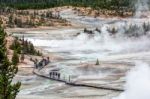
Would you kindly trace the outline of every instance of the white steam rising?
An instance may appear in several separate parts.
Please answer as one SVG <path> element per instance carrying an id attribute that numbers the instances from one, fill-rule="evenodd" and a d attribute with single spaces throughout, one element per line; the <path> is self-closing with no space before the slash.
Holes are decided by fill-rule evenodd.
<path id="1" fill-rule="evenodd" d="M 149 8 L 148 4 L 149 0 L 137 0 L 137 3 L 135 5 L 136 12 L 135 17 L 140 17 L 145 16 L 143 17 L 147 16 L 145 15 L 148 10 L 149 12 Z M 146 13 L 143 13 L 144 12 Z"/>
<path id="2" fill-rule="evenodd" d="M 129 52 L 146 51 L 150 49 L 150 43 L 149 37 L 145 36 L 138 38 L 139 39 L 125 37 L 122 33 L 118 33 L 118 34 L 114 36 L 110 36 L 108 32 L 106 31 L 106 27 L 102 27 L 102 34 L 96 33 L 92 36 L 84 33 L 82 33 L 78 36 L 73 38 L 74 39 L 56 40 L 47 40 L 31 39 L 27 39 L 30 41 L 36 46 L 41 46 L 45 47 L 45 49 L 51 52 L 78 52 L 76 51 L 81 52 L 85 51 L 98 52 L 108 51 L 115 52 Z"/>
<path id="3" fill-rule="evenodd" d="M 112 99 L 150 99 L 150 66 L 148 64 L 140 62 L 138 62 L 137 64 L 136 62 L 136 67 L 131 70 L 127 75 L 126 79 L 127 83 L 125 85 L 125 92 L 121 93 L 120 96 L 119 96 L 115 98 Z"/>

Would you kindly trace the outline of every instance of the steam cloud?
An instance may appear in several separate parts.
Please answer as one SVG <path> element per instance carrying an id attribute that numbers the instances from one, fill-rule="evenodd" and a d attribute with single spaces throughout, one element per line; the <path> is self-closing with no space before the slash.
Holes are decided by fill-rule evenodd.
<path id="1" fill-rule="evenodd" d="M 137 0 L 137 3 L 135 4 L 136 14 L 135 12 L 135 17 L 139 17 L 137 18 L 144 16 L 145 16 L 143 12 L 144 10 L 144 12 L 147 11 L 145 12 L 149 11 L 149 5 L 148 7 L 149 0 Z"/>
<path id="2" fill-rule="evenodd" d="M 138 64 L 137 62 L 135 68 L 132 69 L 127 75 L 126 79 L 127 83 L 125 85 L 125 92 L 121 93 L 118 97 L 112 99 L 150 99 L 150 66 L 147 64 L 142 62 L 138 62 Z"/>

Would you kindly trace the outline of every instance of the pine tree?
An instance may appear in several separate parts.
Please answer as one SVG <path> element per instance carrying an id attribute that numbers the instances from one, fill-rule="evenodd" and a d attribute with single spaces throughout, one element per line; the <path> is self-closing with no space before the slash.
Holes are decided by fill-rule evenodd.
<path id="1" fill-rule="evenodd" d="M 19 39 L 15 39 L 13 43 L 10 47 L 10 49 L 15 50 L 16 50 L 16 52 L 20 54 L 21 52 L 21 45 L 18 40 Z"/>
<path id="2" fill-rule="evenodd" d="M 113 27 L 112 28 L 108 28 L 107 31 L 113 35 L 117 33 L 118 32 L 117 28 Z"/>
<path id="3" fill-rule="evenodd" d="M 29 46 L 29 53 L 34 55 L 35 54 L 35 50 L 33 45 L 30 41 Z"/>
<path id="4" fill-rule="evenodd" d="M 23 62 L 25 58 L 24 53 L 22 53 L 20 57 L 21 62 Z"/>
<path id="5" fill-rule="evenodd" d="M 13 56 L 12 59 L 12 63 L 13 65 L 17 65 L 19 62 L 19 57 L 17 53 L 18 52 L 14 50 Z"/>
<path id="6" fill-rule="evenodd" d="M 12 13 L 9 17 L 9 24 L 14 24 L 13 16 Z"/>
<path id="7" fill-rule="evenodd" d="M 146 32 L 150 31 L 150 24 L 149 23 L 145 23 L 144 21 L 143 25 L 143 29 L 145 34 L 146 34 Z"/>
<path id="8" fill-rule="evenodd" d="M 98 58 L 95 65 L 100 65 Z"/>
<path id="9" fill-rule="evenodd" d="M 114 26 L 111 31 L 112 34 L 116 34 L 117 32 L 117 30 Z"/>
<path id="10" fill-rule="evenodd" d="M 10 63 L 7 57 L 6 53 L 5 40 L 6 34 L 2 28 L 1 26 L 0 28 L 0 99 L 15 99 L 21 85 L 21 83 L 19 82 L 15 84 L 12 84 L 12 80 L 16 73 L 17 73 L 18 69 L 15 65 L 12 65 L 12 63 Z"/>

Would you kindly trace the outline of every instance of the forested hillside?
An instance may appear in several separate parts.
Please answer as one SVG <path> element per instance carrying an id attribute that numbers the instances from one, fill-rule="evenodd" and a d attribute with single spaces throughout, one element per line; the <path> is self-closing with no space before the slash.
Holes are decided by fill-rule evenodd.
<path id="1" fill-rule="evenodd" d="M 62 6 L 70 5 L 72 6 L 76 6 L 91 7 L 95 9 L 107 9 L 111 10 L 112 8 L 112 10 L 121 9 L 133 9 L 133 6 L 132 5 L 135 0 L 0 0 L 0 5 L 3 6 L 9 6 L 14 8 L 23 9 L 40 9 L 53 7 Z"/>

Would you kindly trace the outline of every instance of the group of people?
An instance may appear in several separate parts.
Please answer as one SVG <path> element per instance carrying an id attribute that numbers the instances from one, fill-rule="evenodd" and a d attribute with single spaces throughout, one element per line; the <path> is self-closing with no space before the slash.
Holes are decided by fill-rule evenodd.
<path id="1" fill-rule="evenodd" d="M 50 71 L 49 75 L 50 77 L 50 78 L 54 79 L 58 79 L 59 81 L 61 74 L 57 71 Z"/>
<path id="2" fill-rule="evenodd" d="M 49 64 L 50 62 L 50 61 L 49 57 L 45 58 L 43 56 L 42 60 L 38 61 L 38 59 L 33 60 L 32 57 L 30 60 L 34 62 L 34 65 L 36 69 L 40 68 Z"/>
<path id="3" fill-rule="evenodd" d="M 38 69 L 39 69 L 49 64 L 50 62 L 50 58 L 48 57 L 44 58 L 44 57 L 39 61 L 37 58 L 35 59 L 30 58 L 30 61 L 33 61 L 34 63 L 35 68 Z M 58 79 L 59 80 L 61 76 L 61 73 L 60 75 L 59 70 L 51 70 L 49 74 L 50 78 L 54 79 Z"/>

